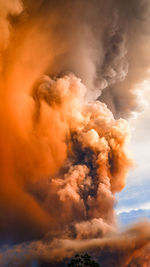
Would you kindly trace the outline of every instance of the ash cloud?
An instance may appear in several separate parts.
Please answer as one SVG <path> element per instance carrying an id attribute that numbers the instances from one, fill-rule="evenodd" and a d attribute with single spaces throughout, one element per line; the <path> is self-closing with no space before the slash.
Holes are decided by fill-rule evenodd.
<path id="1" fill-rule="evenodd" d="M 21 41 L 24 34 L 23 42 L 26 49 L 20 50 L 16 57 L 21 57 L 26 64 L 34 66 L 33 69 L 41 74 L 45 73 L 51 76 L 56 76 L 65 72 L 69 71 L 80 77 L 85 85 L 89 88 L 87 94 L 87 99 L 95 99 L 99 97 L 100 101 L 106 103 L 113 113 L 116 118 L 127 118 L 131 116 L 133 112 L 142 110 L 144 107 L 144 102 L 135 90 L 140 87 L 140 83 L 149 76 L 149 20 L 149 0 L 137 1 L 128 1 L 118 0 L 116 1 L 108 0 L 104 2 L 95 0 L 91 2 L 82 0 L 74 2 L 67 1 L 44 1 L 40 0 L 36 1 L 24 1 L 24 10 L 20 16 L 11 20 L 15 30 L 15 37 L 14 46 Z M 40 77 L 35 72 L 36 78 L 33 74 L 33 82 Z M 27 49 L 30 53 L 30 57 L 25 51 Z"/>
<path id="2" fill-rule="evenodd" d="M 59 44 L 59 51 L 53 57 L 53 62 L 47 66 L 47 72 L 50 76 L 57 75 L 66 71 L 70 71 L 82 79 L 84 83 L 89 89 L 87 93 L 88 99 L 95 99 L 99 97 L 100 101 L 105 102 L 114 114 L 116 118 L 127 118 L 131 116 L 133 112 L 142 110 L 144 103 L 141 99 L 136 91 L 137 87 L 140 87 L 140 83 L 149 76 L 149 64 L 150 60 L 148 55 L 149 43 L 149 1 L 123 1 L 119 0 L 115 1 L 108 0 L 104 2 L 95 0 L 91 3 L 83 0 L 74 3 L 67 1 L 64 2 L 60 1 L 55 2 L 51 1 L 40 1 L 35 6 L 33 1 L 27 6 L 29 10 L 29 14 L 33 12 L 34 16 L 39 21 L 39 28 L 42 26 L 46 33 L 51 29 L 55 47 Z M 30 22 L 34 24 L 33 16 Z"/>
<path id="3" fill-rule="evenodd" d="M 93 238 L 86 240 L 81 238 L 77 239 L 56 239 L 50 242 L 46 240 L 32 242 L 14 246 L 13 248 L 5 248 L 3 252 L 0 255 L 0 263 L 4 266 L 11 266 L 10 264 L 15 261 L 15 266 L 25 266 L 29 264 L 32 260 L 37 259 L 41 262 L 44 260 L 45 264 L 49 262 L 51 263 L 51 266 L 64 266 L 64 259 L 67 263 L 69 257 L 73 257 L 77 253 L 81 253 L 86 251 L 98 259 L 99 257 L 101 264 L 105 267 L 111 265 L 115 267 L 119 266 L 124 267 L 142 266 L 146 266 L 150 263 L 149 254 L 148 255 L 149 249 L 150 234 L 149 236 L 150 224 L 146 221 L 138 224 L 127 230 L 122 233 L 118 233 L 104 238 Z"/>
<path id="4" fill-rule="evenodd" d="M 128 123 L 123 120 L 142 108 L 142 101 L 138 97 L 136 89 L 142 81 L 148 77 L 149 65 L 149 1 L 125 1 L 121 0 L 91 1 L 52 1 L 44 0 L 32 1 L 26 0 L 13 2 L 0 0 L 0 28 L 3 33 L 0 45 L 0 86 L 0 123 L 1 127 L 0 138 L 0 171 L 1 175 L 0 198 L 1 219 L 0 226 L 1 241 L 0 260 L 0 266 L 8 266 L 12 263 L 16 266 L 31 264 L 32 260 L 54 262 L 71 257 L 77 252 L 90 251 L 102 260 L 105 267 L 112 263 L 116 266 L 133 266 L 139 262 L 144 266 L 143 259 L 149 250 L 149 223 L 145 223 L 134 226 L 119 235 L 114 211 L 115 201 L 115 193 L 121 191 L 125 185 L 125 179 L 132 162 L 126 149 L 126 144 L 130 135 Z"/>

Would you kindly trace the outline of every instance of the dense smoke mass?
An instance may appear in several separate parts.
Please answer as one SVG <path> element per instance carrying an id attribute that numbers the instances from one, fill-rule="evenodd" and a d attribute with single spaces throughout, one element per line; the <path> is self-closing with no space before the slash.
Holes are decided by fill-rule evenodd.
<path id="1" fill-rule="evenodd" d="M 149 266 L 150 262 L 149 252 L 150 232 L 150 223 L 145 221 L 130 227 L 122 232 L 118 230 L 114 207 L 116 203 L 115 193 L 121 191 L 125 185 L 125 179 L 132 162 L 126 146 L 130 135 L 129 125 L 126 120 L 142 110 L 146 106 L 139 88 L 142 82 L 149 77 L 150 59 L 149 51 L 150 37 L 149 27 L 150 13 L 150 0 L 144 0 L 79 0 L 74 1 L 64 0 L 13 0 L 0 0 L 0 28 L 1 32 L 0 49 L 0 169 L 1 176 L 0 197 L 0 266 L 5 267 L 13 266 L 18 267 L 34 266 L 35 261 L 38 267 L 45 263 L 49 266 L 64 266 L 69 258 L 80 252 L 88 252 L 99 260 L 105 267 L 112 266 L 120 267 Z"/>

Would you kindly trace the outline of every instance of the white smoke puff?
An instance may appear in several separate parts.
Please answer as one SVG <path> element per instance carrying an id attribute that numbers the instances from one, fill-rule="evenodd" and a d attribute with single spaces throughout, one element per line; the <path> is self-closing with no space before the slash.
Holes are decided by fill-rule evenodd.
<path id="1" fill-rule="evenodd" d="M 93 147 L 97 148 L 98 146 L 99 140 L 99 136 L 97 132 L 93 129 L 92 129 L 88 131 L 84 133 L 84 132 L 82 133 L 81 131 L 81 137 L 80 135 L 79 140 L 81 140 L 83 146 L 87 146 L 91 147 L 95 148 Z"/>
<path id="2" fill-rule="evenodd" d="M 112 138 L 113 138 L 116 136 L 117 136 L 119 143 L 118 141 L 118 146 L 120 142 L 121 144 L 122 139 L 124 142 L 124 136 L 126 136 L 126 140 L 125 141 L 127 144 L 130 138 L 130 129 L 129 125 L 127 121 L 122 119 L 120 119 L 116 121 L 112 128 L 111 132 Z M 112 139 L 111 140 L 110 142 L 114 142 L 112 141 L 113 139 Z"/>
<path id="3" fill-rule="evenodd" d="M 89 123 L 91 128 L 93 124 L 93 129 L 95 126 L 95 130 L 97 128 L 101 128 L 102 130 L 103 126 L 106 130 L 106 128 L 111 126 L 114 121 L 114 118 L 112 113 L 107 107 L 105 104 L 100 102 L 101 101 L 96 101 L 96 102 L 85 105 L 85 118 L 88 117 L 89 119 Z"/>
<path id="4" fill-rule="evenodd" d="M 74 74 L 68 74 L 70 75 L 65 75 L 64 77 L 57 79 L 55 83 L 54 84 L 54 91 L 56 90 L 60 96 L 60 97 L 65 99 L 65 97 L 67 98 L 69 96 L 76 98 L 82 97 L 81 98 L 81 100 L 85 96 L 87 89 L 83 84 L 81 81 L 81 79 L 76 77 Z"/>

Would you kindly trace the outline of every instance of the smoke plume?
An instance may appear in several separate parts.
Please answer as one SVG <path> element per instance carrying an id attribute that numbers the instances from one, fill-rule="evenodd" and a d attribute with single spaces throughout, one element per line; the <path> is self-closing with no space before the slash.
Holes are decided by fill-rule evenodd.
<path id="1" fill-rule="evenodd" d="M 148 77 L 150 64 L 149 51 L 149 21 L 150 5 L 149 1 L 121 0 L 65 1 L 40 0 L 8 1 L 0 0 L 0 27 L 1 31 L 0 54 L 0 169 L 1 176 L 0 197 L 0 241 L 1 245 L 0 254 L 0 266 L 30 266 L 35 259 L 39 265 L 46 261 L 52 266 L 63 266 L 64 262 L 78 252 L 88 251 L 92 254 L 106 266 L 110 265 L 115 266 L 149 266 L 149 256 L 150 226 L 148 222 L 142 222 L 121 232 L 117 228 L 117 224 L 114 207 L 116 203 L 115 194 L 124 188 L 126 176 L 132 164 L 126 145 L 130 136 L 129 124 L 125 119 L 131 117 L 133 113 L 141 111 L 144 107 L 145 103 L 137 90 L 142 82 Z"/>

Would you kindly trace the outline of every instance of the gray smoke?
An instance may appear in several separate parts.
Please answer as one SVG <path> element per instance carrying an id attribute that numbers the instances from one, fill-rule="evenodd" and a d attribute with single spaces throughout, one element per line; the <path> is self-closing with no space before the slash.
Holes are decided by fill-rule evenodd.
<path id="1" fill-rule="evenodd" d="M 123 117 L 127 118 L 131 116 L 133 112 L 142 110 L 144 106 L 144 102 L 136 91 L 137 87 L 139 88 L 141 82 L 149 76 L 150 57 L 149 52 L 150 33 L 149 26 L 150 15 L 149 0 L 132 0 L 128 1 L 118 0 L 115 1 L 109 0 L 104 1 L 100 0 L 87 1 L 83 0 L 71 1 L 66 0 L 48 1 L 39 0 L 33 1 L 23 1 L 24 5 L 24 10 L 21 15 L 14 18 L 11 15 L 11 21 L 14 27 L 14 31 L 16 31 L 15 44 L 22 38 L 22 32 L 24 32 L 24 40 L 31 38 L 32 42 L 31 46 L 37 45 L 37 41 L 43 48 L 43 52 L 36 56 L 38 61 L 44 62 L 43 71 L 50 76 L 57 76 L 67 71 L 72 72 L 82 79 L 83 83 L 89 88 L 87 95 L 88 99 L 94 99 L 98 97 L 101 101 L 106 103 L 116 117 Z M 34 40 L 36 34 L 38 36 L 35 45 Z M 42 42 L 43 35 L 46 42 Z M 35 57 L 37 52 L 33 52 Z M 44 57 L 48 57 L 45 62 Z M 30 62 L 31 58 L 26 61 Z"/>
<path id="2" fill-rule="evenodd" d="M 99 0 L 89 1 L 82 0 L 73 2 L 67 1 L 41 1 L 25 1 L 24 0 L 25 10 L 19 20 L 25 19 L 25 24 L 33 25 L 30 27 L 37 27 L 47 34 L 51 31 L 54 45 L 59 46 L 59 52 L 57 52 L 52 61 L 46 68 L 46 72 L 52 76 L 64 73 L 65 71 L 69 71 L 82 78 L 84 84 L 89 88 L 88 93 L 88 98 L 98 98 L 103 102 L 105 102 L 112 111 L 116 117 L 129 117 L 133 112 L 142 110 L 144 104 L 136 90 L 140 83 L 148 77 L 150 64 L 149 47 L 150 38 L 149 25 L 150 9 L 148 0 L 128 1 L 119 0 L 115 1 L 110 0 L 102 1 Z"/>
<path id="3" fill-rule="evenodd" d="M 115 203 L 115 193 L 121 191 L 125 184 L 125 178 L 131 162 L 126 153 L 125 146 L 129 130 L 127 122 L 120 118 L 130 118 L 134 112 L 139 112 L 146 106 L 142 98 L 142 89 L 137 90 L 145 79 L 149 79 L 150 57 L 149 49 L 150 39 L 149 23 L 150 19 L 150 0 L 71 0 L 38 0 L 8 1 L 0 0 L 0 27 L 2 35 L 0 43 L 0 143 L 0 170 L 1 176 L 0 197 L 1 219 L 0 230 L 2 243 L 20 244 L 13 246 L 2 247 L 0 253 L 0 266 L 20 266 L 30 263 L 34 259 L 51 262 L 71 257 L 77 252 L 88 250 L 100 256 L 106 267 L 109 263 L 118 266 L 133 266 L 139 263 L 143 266 L 143 257 L 149 263 L 149 223 L 143 223 L 119 234 L 116 228 L 114 207 Z"/>

